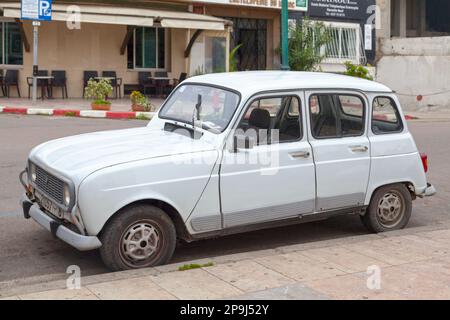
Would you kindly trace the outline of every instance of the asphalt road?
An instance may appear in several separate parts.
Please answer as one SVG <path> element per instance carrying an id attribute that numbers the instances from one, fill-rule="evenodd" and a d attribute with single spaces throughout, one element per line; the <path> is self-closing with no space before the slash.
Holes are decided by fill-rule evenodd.
<path id="1" fill-rule="evenodd" d="M 144 126 L 146 121 L 91 119 L 33 116 L 0 115 L 0 291 L 13 280 L 22 285 L 42 282 L 66 277 L 66 268 L 70 265 L 77 265 L 81 267 L 82 275 L 88 275 L 107 272 L 103 265 L 97 252 L 79 252 L 58 240 L 54 240 L 48 231 L 44 230 L 33 221 L 23 219 L 18 202 L 23 189 L 18 180 L 18 174 L 25 166 L 28 152 L 36 145 L 47 140 L 85 132 Z M 177 249 L 172 262 L 177 262 L 226 254 L 273 248 L 279 246 L 352 236 L 367 233 L 356 216 L 342 216 L 325 221 L 254 232 L 188 244 L 182 243 Z M 420 150 L 429 154 L 430 164 L 429 180 L 436 186 L 438 193 L 434 198 L 415 200 L 412 218 L 408 228 L 431 225 L 450 220 L 450 161 L 450 122 L 411 122 L 409 126 L 415 137 Z"/>

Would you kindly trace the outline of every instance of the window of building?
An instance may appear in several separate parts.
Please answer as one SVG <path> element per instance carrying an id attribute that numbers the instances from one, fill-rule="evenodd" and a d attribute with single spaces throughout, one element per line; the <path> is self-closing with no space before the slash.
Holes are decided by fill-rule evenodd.
<path id="1" fill-rule="evenodd" d="M 128 44 L 128 69 L 165 69 L 166 36 L 164 28 L 150 27 L 138 27 L 134 29 L 133 34 Z"/>
<path id="2" fill-rule="evenodd" d="M 226 61 L 227 57 L 226 46 L 226 36 L 222 35 L 205 32 L 196 39 L 191 49 L 190 58 L 190 67 L 191 73 L 195 75 L 209 73 L 226 72 Z"/>
<path id="3" fill-rule="evenodd" d="M 373 133 L 377 134 L 390 133 L 400 132 L 403 130 L 403 126 L 398 109 L 395 103 L 391 98 L 387 97 L 378 97 L 373 100 L 372 123 L 372 129 Z"/>
<path id="4" fill-rule="evenodd" d="M 311 128 L 312 133 L 315 138 L 337 138 L 355 136 L 361 136 L 364 132 L 364 115 L 365 109 L 363 100 L 359 96 L 342 94 L 321 94 L 317 95 L 312 95 L 309 102 L 310 106 Z"/>
<path id="5" fill-rule="evenodd" d="M 23 65 L 23 54 L 22 39 L 19 26 L 16 22 L 0 22 L 1 33 L 2 41 L 0 42 L 1 48 L 0 47 L 1 63 L 3 65 Z"/>
<path id="6" fill-rule="evenodd" d="M 329 43 L 320 49 L 320 53 L 325 56 L 324 63 L 342 63 L 348 61 L 357 64 L 365 64 L 367 59 L 366 60 L 365 52 L 362 41 L 362 32 L 359 24 L 349 23 L 344 23 L 321 21 L 328 29 L 332 38 Z M 314 27 L 310 30 L 314 33 Z"/>

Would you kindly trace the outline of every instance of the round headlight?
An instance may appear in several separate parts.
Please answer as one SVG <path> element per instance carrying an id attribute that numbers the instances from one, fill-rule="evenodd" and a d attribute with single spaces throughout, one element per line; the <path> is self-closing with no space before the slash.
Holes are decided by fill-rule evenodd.
<path id="1" fill-rule="evenodd" d="M 70 193 L 70 190 L 67 184 L 66 186 L 65 184 L 64 189 L 64 195 L 63 193 L 64 199 L 64 203 L 67 207 L 70 203 L 71 199 Z"/>
<path id="2" fill-rule="evenodd" d="M 34 164 L 30 164 L 30 177 L 32 182 L 35 182 L 36 180 L 36 168 Z"/>

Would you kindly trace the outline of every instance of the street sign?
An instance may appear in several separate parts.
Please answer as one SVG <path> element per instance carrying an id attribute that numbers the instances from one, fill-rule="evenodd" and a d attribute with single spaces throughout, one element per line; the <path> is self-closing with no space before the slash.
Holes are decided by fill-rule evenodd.
<path id="1" fill-rule="evenodd" d="M 52 0 L 21 0 L 21 19 L 28 20 L 47 21 L 51 21 L 52 15 Z"/>

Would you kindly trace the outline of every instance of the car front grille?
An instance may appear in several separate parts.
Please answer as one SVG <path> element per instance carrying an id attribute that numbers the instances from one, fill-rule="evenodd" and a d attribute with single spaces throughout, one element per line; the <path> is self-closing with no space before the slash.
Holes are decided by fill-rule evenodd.
<path id="1" fill-rule="evenodd" d="M 35 184 L 38 189 L 43 192 L 57 202 L 63 205 L 63 198 L 64 182 L 58 178 L 39 167 L 35 165 L 36 175 L 36 179 Z"/>

